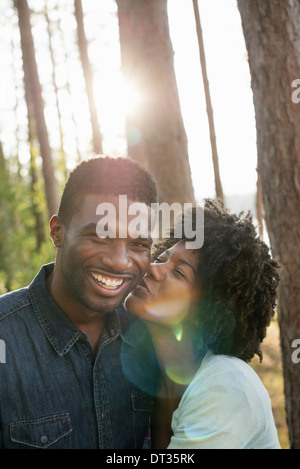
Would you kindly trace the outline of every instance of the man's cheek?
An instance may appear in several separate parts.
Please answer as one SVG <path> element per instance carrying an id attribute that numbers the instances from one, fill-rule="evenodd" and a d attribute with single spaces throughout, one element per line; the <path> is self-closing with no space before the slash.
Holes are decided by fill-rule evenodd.
<path id="1" fill-rule="evenodd" d="M 151 256 L 150 252 L 146 254 L 145 255 L 140 265 L 140 269 L 142 274 L 141 277 L 142 278 L 149 269 L 151 261 Z"/>

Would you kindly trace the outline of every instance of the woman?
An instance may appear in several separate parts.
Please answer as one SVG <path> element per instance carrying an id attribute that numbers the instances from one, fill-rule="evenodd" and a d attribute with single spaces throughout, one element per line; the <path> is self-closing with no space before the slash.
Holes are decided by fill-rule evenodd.
<path id="1" fill-rule="evenodd" d="M 146 321 L 152 336 L 164 377 L 159 408 L 160 422 L 154 445 L 160 448 L 178 449 L 201 448 L 280 448 L 268 394 L 258 376 L 248 364 L 256 353 L 262 359 L 260 347 L 274 311 L 278 281 L 278 264 L 270 257 L 267 246 L 257 237 L 250 215 L 240 216 L 229 213 L 220 202 L 206 199 L 204 211 L 204 244 L 200 250 L 186 249 L 184 237 L 179 241 L 171 237 L 156 247 L 154 262 L 141 283 L 125 300 L 128 310 Z M 190 214 L 195 219 L 195 208 Z"/>

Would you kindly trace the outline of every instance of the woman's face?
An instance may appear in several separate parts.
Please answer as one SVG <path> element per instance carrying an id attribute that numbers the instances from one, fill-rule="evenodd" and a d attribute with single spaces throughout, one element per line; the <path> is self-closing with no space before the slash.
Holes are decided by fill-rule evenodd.
<path id="1" fill-rule="evenodd" d="M 151 264 L 148 272 L 140 283 L 130 294 L 126 300 L 126 308 L 133 314 L 143 319 L 157 323 L 172 326 L 181 323 L 186 317 L 189 312 L 189 318 L 194 305 L 200 297 L 200 282 L 197 276 L 197 268 L 200 254 L 199 250 L 186 249 L 183 241 L 176 244 L 171 248 L 164 252 Z"/>

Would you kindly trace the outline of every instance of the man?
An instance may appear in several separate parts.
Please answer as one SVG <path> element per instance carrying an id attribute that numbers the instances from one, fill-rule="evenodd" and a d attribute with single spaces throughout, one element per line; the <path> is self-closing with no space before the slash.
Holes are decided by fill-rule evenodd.
<path id="1" fill-rule="evenodd" d="M 118 206 L 119 195 L 127 195 L 129 205 L 133 202 L 140 202 L 149 207 L 157 198 L 156 186 L 151 176 L 136 163 L 127 158 L 96 157 L 81 164 L 71 174 L 64 189 L 58 213 L 50 219 L 50 235 L 57 250 L 55 264 L 44 265 L 29 287 L 3 295 L 0 299 L 0 339 L 5 346 L 5 362 L 0 363 L 0 448 L 142 448 L 147 434 L 157 377 L 156 361 L 143 326 L 132 319 L 122 305 L 123 300 L 139 282 L 150 265 L 151 237 L 135 237 L 127 230 L 124 237 L 123 218 Z M 116 208 L 115 237 L 98 237 L 99 207 L 103 203 Z"/>

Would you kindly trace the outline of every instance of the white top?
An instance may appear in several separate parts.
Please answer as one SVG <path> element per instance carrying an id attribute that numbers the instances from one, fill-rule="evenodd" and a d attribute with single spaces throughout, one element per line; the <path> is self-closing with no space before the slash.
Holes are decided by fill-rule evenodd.
<path id="1" fill-rule="evenodd" d="M 255 371 L 246 363 L 238 358 L 221 355 L 215 355 L 209 352 L 204 358 L 199 369 L 190 384 L 185 391 L 181 399 L 178 407 L 173 414 L 172 423 L 173 435 L 167 449 L 280 449 L 277 433 L 272 412 L 270 399 L 267 391 Z"/>

